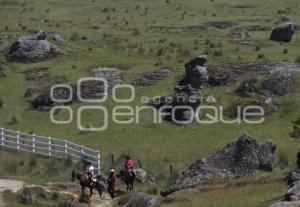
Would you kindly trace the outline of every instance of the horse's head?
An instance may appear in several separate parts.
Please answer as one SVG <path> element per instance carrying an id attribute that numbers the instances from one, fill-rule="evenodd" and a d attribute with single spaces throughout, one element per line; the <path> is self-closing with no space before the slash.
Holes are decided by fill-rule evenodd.
<path id="1" fill-rule="evenodd" d="M 76 172 L 77 171 L 73 170 L 71 176 L 71 180 L 72 182 L 75 181 L 76 177 Z"/>

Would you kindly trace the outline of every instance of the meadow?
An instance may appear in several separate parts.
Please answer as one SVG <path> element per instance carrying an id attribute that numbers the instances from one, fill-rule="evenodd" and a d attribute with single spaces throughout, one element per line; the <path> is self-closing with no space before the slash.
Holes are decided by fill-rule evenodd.
<path id="1" fill-rule="evenodd" d="M 208 54 L 208 69 L 213 65 L 228 63 L 283 61 L 300 62 L 299 53 L 300 34 L 296 32 L 292 42 L 284 44 L 269 41 L 270 29 L 279 24 L 283 16 L 288 16 L 296 25 L 300 20 L 298 0 L 277 1 L 271 0 L 258 1 L 214 0 L 209 1 L 181 0 L 129 0 L 125 1 L 119 0 L 71 0 L 67 1 L 49 0 L 0 0 L 0 39 L 3 43 L 0 56 L 0 62 L 5 65 L 7 77 L 0 79 L 0 127 L 6 128 L 69 140 L 101 151 L 103 172 L 106 173 L 112 166 L 110 158 L 113 153 L 116 158 L 113 167 L 119 168 L 123 156 L 129 154 L 136 160 L 140 160 L 144 168 L 156 177 L 159 190 L 170 183 L 174 176 L 169 171 L 170 164 L 176 173 L 203 156 L 221 148 L 238 137 L 241 133 L 246 132 L 260 141 L 271 139 L 278 145 L 276 154 L 280 163 L 276 172 L 268 174 L 269 179 L 277 179 L 284 176 L 287 169 L 295 167 L 296 154 L 299 149 L 299 140 L 289 137 L 293 127 L 292 122 L 300 117 L 300 77 L 297 73 L 293 76 L 294 84 L 292 91 L 287 95 L 274 99 L 279 108 L 278 112 L 267 115 L 264 123 L 257 125 L 232 125 L 219 123 L 207 126 L 196 123 L 188 126 L 178 126 L 165 121 L 161 124 L 152 124 L 150 114 L 144 114 L 141 123 L 125 125 L 115 124 L 110 119 L 108 129 L 101 132 L 79 132 L 75 121 L 67 125 L 58 125 L 51 123 L 48 112 L 35 111 L 30 106 L 29 99 L 24 98 L 25 91 L 29 86 L 37 89 L 35 96 L 56 83 L 74 84 L 79 78 L 90 76 L 90 69 L 100 66 L 116 67 L 123 70 L 123 83 L 130 83 L 137 74 L 162 68 L 171 69 L 171 76 L 153 86 L 136 88 L 136 98 L 129 106 L 141 106 L 140 97 L 145 96 L 149 97 L 171 95 L 178 81 L 184 74 L 184 63 L 201 54 Z M 221 188 L 205 192 L 193 192 L 181 201 L 166 206 L 200 206 L 238 206 L 265 206 L 284 192 L 286 187 L 282 182 L 276 181 L 264 185 L 250 184 L 241 190 Z M 64 38 L 64 42 L 56 45 L 67 52 L 62 56 L 36 63 L 19 63 L 7 61 L 5 57 L 10 41 L 19 36 L 32 33 L 42 29 L 50 33 L 58 33 Z M 218 104 L 226 106 L 233 102 L 242 99 L 235 94 L 236 85 L 203 89 L 203 94 L 217 97 Z M 2 169 L 0 176 L 23 179 L 29 182 L 43 182 L 42 174 L 37 173 L 30 177 L 16 171 L 10 172 Z M 25 72 L 46 67 L 50 74 L 47 80 L 25 81 Z M 84 115 L 85 124 L 95 126 L 101 123 L 101 115 L 91 111 Z M 223 29 L 198 27 L 208 22 L 237 22 L 237 24 Z M 236 31 L 252 28 L 271 28 L 267 30 L 251 30 L 248 37 L 242 40 L 236 40 L 232 34 Z M 8 159 L 18 159 L 17 154 L 1 152 L 0 161 L 4 162 Z M 110 98 L 103 105 L 111 109 L 118 104 Z M 75 112 L 78 107 L 86 104 L 77 102 L 71 105 Z M 210 199 L 217 196 L 218 202 Z M 67 179 L 67 175 L 59 178 Z M 125 91 L 122 96 L 128 95 Z"/>

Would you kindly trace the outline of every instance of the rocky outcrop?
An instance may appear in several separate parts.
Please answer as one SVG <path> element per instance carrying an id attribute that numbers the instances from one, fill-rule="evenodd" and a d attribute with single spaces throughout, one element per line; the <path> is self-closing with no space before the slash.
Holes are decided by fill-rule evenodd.
<path id="1" fill-rule="evenodd" d="M 239 87 L 236 91 L 240 96 L 245 97 L 253 97 L 258 91 L 259 86 L 258 85 L 258 80 L 254 78 L 253 79 L 249 79 L 242 81 Z"/>
<path id="2" fill-rule="evenodd" d="M 7 55 L 8 59 L 15 61 L 28 62 L 34 62 L 43 60 L 54 57 L 63 53 L 63 51 L 57 47 L 57 46 L 46 40 L 47 36 L 46 32 L 40 31 L 42 32 L 38 32 L 36 35 L 30 36 L 26 36 L 18 38 L 17 40 L 13 42 L 11 46 Z"/>
<path id="3" fill-rule="evenodd" d="M 271 140 L 263 144 L 259 144 L 255 139 L 244 133 L 239 139 L 229 144 L 223 149 L 196 161 L 181 173 L 177 179 L 175 184 L 169 188 L 161 192 L 161 196 L 166 196 L 176 191 L 177 191 L 192 187 L 201 183 L 218 179 L 232 179 L 255 175 L 257 170 L 273 170 L 275 163 L 275 158 L 274 154 L 276 146 Z"/>
<path id="4" fill-rule="evenodd" d="M 52 99 L 50 95 L 50 90 L 51 89 L 47 90 L 43 93 L 39 95 L 30 102 L 33 109 L 42 111 L 46 111 L 51 109 L 56 103 Z M 70 95 L 70 91 L 65 88 L 56 88 L 53 93 L 54 93 L 53 95 L 55 99 L 62 99 L 66 100 L 69 99 Z M 73 87 L 73 97 L 72 101 L 75 100 L 76 100 L 76 89 L 77 88 Z M 70 103 L 65 103 L 67 104 L 71 103 L 69 102 Z"/>
<path id="5" fill-rule="evenodd" d="M 296 30 L 296 28 L 295 24 L 291 23 L 287 23 L 279 26 L 273 29 L 270 38 L 270 40 L 280 42 L 289 42 L 291 41 L 294 34 Z"/>
<path id="6" fill-rule="evenodd" d="M 161 197 L 144 193 L 138 192 L 140 193 L 133 193 L 124 196 L 118 200 L 118 206 L 125 207 L 152 207 L 159 206 L 163 201 L 163 199 Z"/>
<path id="7" fill-rule="evenodd" d="M 167 69 L 160 69 L 160 70 L 149 72 L 144 73 L 139 75 L 132 81 L 132 85 L 139 86 L 149 86 L 154 85 L 161 81 L 165 79 L 170 76 L 171 71 Z"/>
<path id="8" fill-rule="evenodd" d="M 99 67 L 91 70 L 91 73 L 92 77 L 101 78 L 106 79 L 106 80 L 108 84 L 109 89 L 113 88 L 113 86 L 120 84 L 122 81 L 122 71 L 118 69 L 114 68 L 103 67 Z"/>
<path id="9" fill-rule="evenodd" d="M 267 79 L 262 82 L 262 90 L 263 90 L 265 94 L 272 96 L 282 96 L 288 93 L 292 87 L 293 86 L 291 76 L 290 74 L 280 73 L 276 72 L 278 73 L 274 73 L 267 78 Z"/>
<path id="10" fill-rule="evenodd" d="M 209 81 L 208 81 L 210 86 L 223 86 L 230 85 L 237 82 L 238 80 L 238 75 L 234 73 L 230 70 L 224 69 L 221 67 L 209 71 Z"/>
<path id="11" fill-rule="evenodd" d="M 185 65 L 185 76 L 183 80 L 178 84 L 181 85 L 190 85 L 194 88 L 199 89 L 206 87 L 208 84 L 208 75 L 207 71 L 205 67 L 203 67 L 204 65 L 207 61 L 207 56 L 205 55 L 201 55 L 203 56 L 199 56 L 191 60 L 187 63 Z"/>
<path id="12" fill-rule="evenodd" d="M 300 205 L 300 170 L 292 170 L 288 175 L 286 179 L 287 180 L 288 188 L 287 192 L 283 201 L 281 201 L 270 206 L 271 207 L 299 207 Z"/>
<path id="13" fill-rule="evenodd" d="M 192 117 L 193 113 L 200 104 L 201 102 L 201 96 L 199 90 L 194 88 L 190 85 L 187 85 L 183 86 L 178 86 L 175 88 L 176 92 L 175 95 L 171 96 L 162 97 L 158 100 L 156 100 L 152 103 L 154 107 L 161 110 L 162 114 L 165 114 L 163 119 L 165 119 L 172 122 L 176 124 L 183 125 L 191 124 L 194 120 L 194 117 Z"/>

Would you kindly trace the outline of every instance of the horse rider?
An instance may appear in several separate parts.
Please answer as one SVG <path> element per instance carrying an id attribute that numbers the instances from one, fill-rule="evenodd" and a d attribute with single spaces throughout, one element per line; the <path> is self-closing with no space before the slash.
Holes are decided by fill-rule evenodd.
<path id="1" fill-rule="evenodd" d="M 108 179 L 107 178 L 108 187 L 107 189 L 112 199 L 115 197 L 115 192 L 116 188 L 115 187 L 116 183 L 116 179 L 115 170 L 113 169 L 111 169 L 110 172 Z"/>
<path id="2" fill-rule="evenodd" d="M 132 172 L 133 170 L 134 165 L 134 161 L 128 156 L 127 156 L 123 164 L 123 168 L 125 172 Z"/>
<path id="3" fill-rule="evenodd" d="M 89 162 L 88 161 L 86 170 L 85 172 L 88 177 L 90 185 L 93 185 L 93 181 L 94 183 L 95 181 L 94 173 L 95 169 L 91 163 Z"/>

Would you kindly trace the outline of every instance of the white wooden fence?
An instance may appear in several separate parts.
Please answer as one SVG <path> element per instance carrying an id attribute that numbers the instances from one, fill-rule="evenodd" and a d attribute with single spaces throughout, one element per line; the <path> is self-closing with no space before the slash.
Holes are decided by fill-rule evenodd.
<path id="1" fill-rule="evenodd" d="M 2 128 L 0 128 L 0 147 L 5 148 L 23 151 L 39 154 L 51 157 L 63 158 L 67 158 L 71 159 L 75 162 L 83 161 L 87 161 L 91 163 L 96 169 L 99 175 L 100 171 L 100 152 L 91 149 L 86 147 L 75 144 L 66 140 L 56 139 L 49 137 L 37 136 L 39 135 L 25 133 Z"/>

